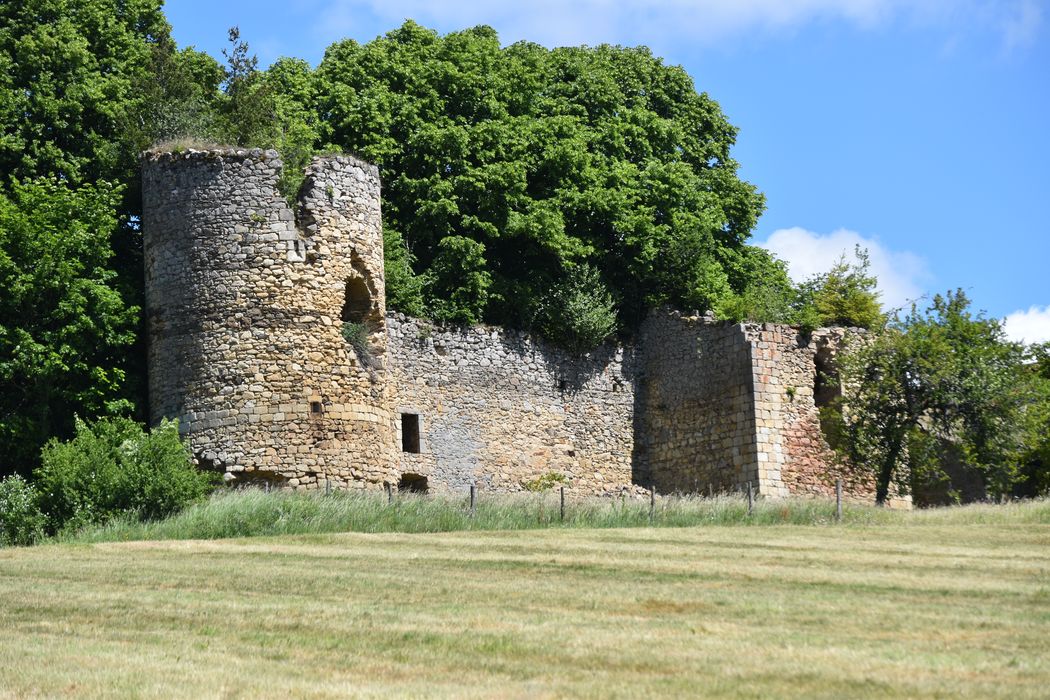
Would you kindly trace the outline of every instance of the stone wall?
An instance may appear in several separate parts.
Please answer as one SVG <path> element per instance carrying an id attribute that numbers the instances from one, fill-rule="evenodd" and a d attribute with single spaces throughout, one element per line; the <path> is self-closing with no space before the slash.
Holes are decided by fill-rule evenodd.
<path id="1" fill-rule="evenodd" d="M 741 325 L 717 323 L 701 317 L 660 311 L 651 314 L 641 329 L 639 341 L 643 379 L 637 404 L 639 470 L 646 485 L 652 485 L 661 492 L 735 491 L 758 477 L 755 471 L 755 421 L 748 340 Z"/>
<path id="2" fill-rule="evenodd" d="M 244 480 L 273 479 L 292 486 L 312 486 L 327 478 L 338 485 L 359 486 L 397 478 L 394 424 L 383 366 L 386 345 L 379 178 L 375 167 L 347 157 L 313 161 L 294 211 L 275 188 L 282 165 L 275 151 L 219 149 L 176 153 L 147 153 L 143 165 L 144 247 L 149 346 L 150 403 L 153 420 L 176 416 L 200 462 Z M 360 357 L 340 332 L 349 288 L 362 292 L 355 300 L 355 317 L 370 328 L 371 358 Z"/>
<path id="3" fill-rule="evenodd" d="M 761 492 L 772 497 L 803 496 L 834 497 L 836 480 L 842 479 L 844 493 L 849 499 L 870 502 L 874 501 L 875 483 L 871 471 L 853 467 L 839 458 L 829 445 L 821 428 L 820 407 L 834 401 L 841 393 L 834 360 L 849 342 L 862 342 L 859 329 L 827 328 L 805 333 L 794 327 L 769 324 L 748 326 L 754 378 L 758 472 Z M 890 504 L 905 507 L 911 502 L 893 492 Z"/>
<path id="4" fill-rule="evenodd" d="M 516 491 L 547 475 L 563 476 L 577 492 L 608 495 L 650 486 L 661 492 L 739 491 L 749 483 L 760 495 L 831 495 L 836 477 L 845 479 L 847 493 L 869 499 L 873 493 L 871 478 L 838 465 L 822 436 L 814 393 L 818 364 L 830 362 L 843 337 L 837 330 L 805 335 L 788 326 L 717 323 L 711 318 L 656 310 L 644 323 L 633 346 L 604 345 L 584 357 L 573 356 L 523 333 L 488 327 L 445 328 L 385 311 L 379 180 L 376 168 L 349 157 L 314 159 L 293 208 L 276 191 L 281 164 L 276 152 L 244 148 L 145 154 L 143 165 L 144 242 L 151 418 L 176 417 L 199 462 L 243 483 L 267 479 L 297 488 L 377 486 L 387 482 L 417 489 L 464 490 L 471 482 L 495 491 Z"/>
<path id="5" fill-rule="evenodd" d="M 398 314 L 387 318 L 391 375 L 396 415 L 419 426 L 418 452 L 401 451 L 400 472 L 425 477 L 430 488 L 461 491 L 473 482 L 489 490 L 518 491 L 527 482 L 551 473 L 566 477 L 574 491 L 595 494 L 615 494 L 633 484 L 635 374 L 633 349 L 606 344 L 584 357 L 576 357 L 524 333 L 489 327 L 443 328 Z M 399 426 L 399 445 L 405 446 Z"/>

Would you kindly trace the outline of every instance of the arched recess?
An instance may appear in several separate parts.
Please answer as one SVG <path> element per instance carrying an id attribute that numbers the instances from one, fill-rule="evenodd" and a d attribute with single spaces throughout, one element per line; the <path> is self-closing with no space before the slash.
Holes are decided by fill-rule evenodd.
<path id="1" fill-rule="evenodd" d="M 368 289 L 368 285 L 363 277 L 353 276 L 346 281 L 344 303 L 341 314 L 341 319 L 345 322 L 363 324 L 368 318 L 372 310 L 372 299 Z"/>
<path id="2" fill-rule="evenodd" d="M 382 321 L 379 306 L 376 299 L 376 290 L 371 277 L 361 258 L 355 252 L 351 259 L 351 275 L 346 279 L 343 305 L 341 313 L 341 320 L 346 323 L 361 324 L 374 324 Z"/>

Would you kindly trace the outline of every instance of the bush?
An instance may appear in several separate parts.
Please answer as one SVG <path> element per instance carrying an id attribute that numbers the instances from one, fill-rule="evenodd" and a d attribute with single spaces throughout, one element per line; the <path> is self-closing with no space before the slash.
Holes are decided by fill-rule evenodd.
<path id="1" fill-rule="evenodd" d="M 20 476 L 12 475 L 0 481 L 0 546 L 19 546 L 32 544 L 43 536 L 45 519 L 38 506 L 36 490 Z"/>
<path id="2" fill-rule="evenodd" d="M 125 418 L 106 418 L 91 424 L 77 419 L 74 438 L 68 442 L 50 441 L 42 451 L 42 465 L 36 473 L 42 511 L 47 515 L 50 532 L 73 529 L 92 523 L 103 523 L 119 515 L 131 515 L 142 520 L 153 520 L 168 516 L 208 493 L 217 475 L 196 471 L 186 447 L 180 439 L 176 421 L 164 421 L 150 433 L 144 432 L 141 425 Z"/>
<path id="3" fill-rule="evenodd" d="M 560 486 L 568 484 L 569 480 L 565 475 L 555 472 L 548 472 L 534 479 L 522 481 L 522 485 L 525 490 L 531 492 L 542 492 L 550 490 L 556 486 Z"/>
<path id="4" fill-rule="evenodd" d="M 875 329 L 884 327 L 887 320 L 881 309 L 876 278 L 870 274 L 870 260 L 867 251 L 857 246 L 854 251 L 855 262 L 848 262 L 844 254 L 829 272 L 814 277 L 801 285 L 799 291 L 799 307 L 795 321 L 799 325 L 809 328 L 831 325 Z"/>
<path id="5" fill-rule="evenodd" d="M 617 323 L 617 309 L 611 294 L 603 282 L 598 271 L 587 265 L 581 265 L 564 280 L 552 288 L 539 316 L 540 327 L 545 337 L 568 350 L 580 354 L 593 350 L 615 332 Z"/>

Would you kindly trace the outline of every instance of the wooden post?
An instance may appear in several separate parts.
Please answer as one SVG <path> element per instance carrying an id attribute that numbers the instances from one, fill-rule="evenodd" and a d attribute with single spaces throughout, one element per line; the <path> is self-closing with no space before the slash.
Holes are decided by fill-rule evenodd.
<path id="1" fill-rule="evenodd" d="M 388 501 L 388 505 L 393 504 L 393 493 L 392 484 L 388 482 L 384 482 L 384 486 L 387 496 Z"/>
<path id="2" fill-rule="evenodd" d="M 748 514 L 749 516 L 753 513 L 753 503 L 752 482 L 748 480 L 747 485 L 747 492 Z"/>
<path id="3" fill-rule="evenodd" d="M 327 496 L 331 494 L 331 483 L 330 481 L 327 477 L 325 480 L 325 495 Z"/>
<path id="4" fill-rule="evenodd" d="M 708 484 L 708 497 L 711 498 L 714 496 L 713 485 L 710 481 Z"/>
<path id="5" fill-rule="evenodd" d="M 561 485 L 560 490 L 560 519 L 563 523 L 565 519 L 565 487 Z"/>
<path id="6" fill-rule="evenodd" d="M 471 483 L 469 488 L 470 502 L 470 516 L 473 517 L 476 515 L 476 484 Z"/>
<path id="7" fill-rule="evenodd" d="M 650 490 L 649 519 L 650 524 L 654 523 L 655 509 L 655 487 L 651 485 Z"/>
<path id="8" fill-rule="evenodd" d="M 836 480 L 836 521 L 842 521 L 842 480 L 840 478 Z"/>

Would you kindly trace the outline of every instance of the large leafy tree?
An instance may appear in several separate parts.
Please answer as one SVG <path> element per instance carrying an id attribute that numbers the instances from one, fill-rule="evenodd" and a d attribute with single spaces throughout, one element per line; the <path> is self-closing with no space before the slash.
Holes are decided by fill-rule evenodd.
<path id="1" fill-rule="evenodd" d="M 191 50 L 177 51 L 158 0 L 22 0 L 0 3 L 0 239 L 4 294 L 0 304 L 0 469 L 31 469 L 42 441 L 51 435 L 68 435 L 75 411 L 87 417 L 143 405 L 145 355 L 136 307 L 142 293 L 141 244 L 137 224 L 139 210 L 138 153 L 153 141 L 199 131 L 211 123 L 221 70 L 212 58 Z"/>
<path id="2" fill-rule="evenodd" d="M 330 47 L 314 76 L 314 96 L 322 142 L 356 153 L 380 166 L 384 180 L 384 224 L 388 254 L 427 279 L 413 288 L 426 299 L 414 298 L 396 285 L 413 284 L 403 264 L 387 283 L 392 305 L 425 305 L 453 318 L 461 291 L 457 268 L 446 264 L 448 238 L 474 240 L 470 263 L 491 277 L 483 307 L 458 314 L 511 325 L 529 326 L 538 321 L 541 302 L 585 270 L 595 270 L 596 304 L 612 293 L 623 323 L 634 322 L 648 306 L 665 303 L 704 308 L 715 307 L 746 288 L 748 281 L 738 270 L 773 263 L 744 244 L 763 207 L 762 196 L 739 176 L 730 152 L 736 133 L 714 101 L 698 91 L 682 68 L 666 66 L 645 48 L 612 47 L 547 49 L 525 42 L 502 48 L 493 29 L 481 27 L 442 36 L 408 21 L 399 29 L 364 45 L 345 40 Z"/>
<path id="3" fill-rule="evenodd" d="M 214 61 L 194 51 L 176 52 L 161 8 L 162 0 L 26 0 L 0 3 L 0 173 L 22 179 L 53 174 L 74 185 L 101 180 L 129 182 L 137 169 L 138 151 L 163 132 L 196 129 L 198 124 L 164 125 L 170 115 L 157 113 L 160 106 L 190 108 L 189 102 L 206 99 L 205 92 L 187 85 L 194 80 L 208 81 Z"/>
<path id="4" fill-rule="evenodd" d="M 1023 370 L 1023 379 L 1030 387 L 1032 399 L 1024 415 L 1024 423 L 1026 434 L 1026 446 L 1022 461 L 1022 478 L 1016 490 L 1019 496 L 1050 496 L 1050 342 L 1029 346 L 1028 351 L 1028 359 Z"/>
<path id="5" fill-rule="evenodd" d="M 124 388 L 127 349 L 134 343 L 139 308 L 128 304 L 118 289 L 109 237 L 116 223 L 114 211 L 120 196 L 119 187 L 84 185 L 74 191 L 57 180 L 43 179 L 24 183 L 13 181 L 10 195 L 0 194 L 0 313 L 0 453 L 0 473 L 29 472 L 37 462 L 40 448 L 50 437 L 70 435 L 75 415 L 95 416 L 131 410 Z"/>
<path id="6" fill-rule="evenodd" d="M 1006 494 L 1017 476 L 1018 459 L 1024 447 L 1024 413 L 1031 398 L 1027 384 L 1020 379 L 1024 354 L 1020 345 L 1006 341 L 999 321 L 971 314 L 967 297 L 961 290 L 934 298 L 928 309 L 913 308 L 907 315 L 893 319 L 886 330 L 860 346 L 842 361 L 841 374 L 845 394 L 844 431 L 845 446 L 854 463 L 869 465 L 875 473 L 877 503 L 884 503 L 894 482 L 906 494 L 912 479 L 926 477 L 938 470 L 948 448 L 958 452 L 967 466 L 981 473 L 990 494 Z"/>

